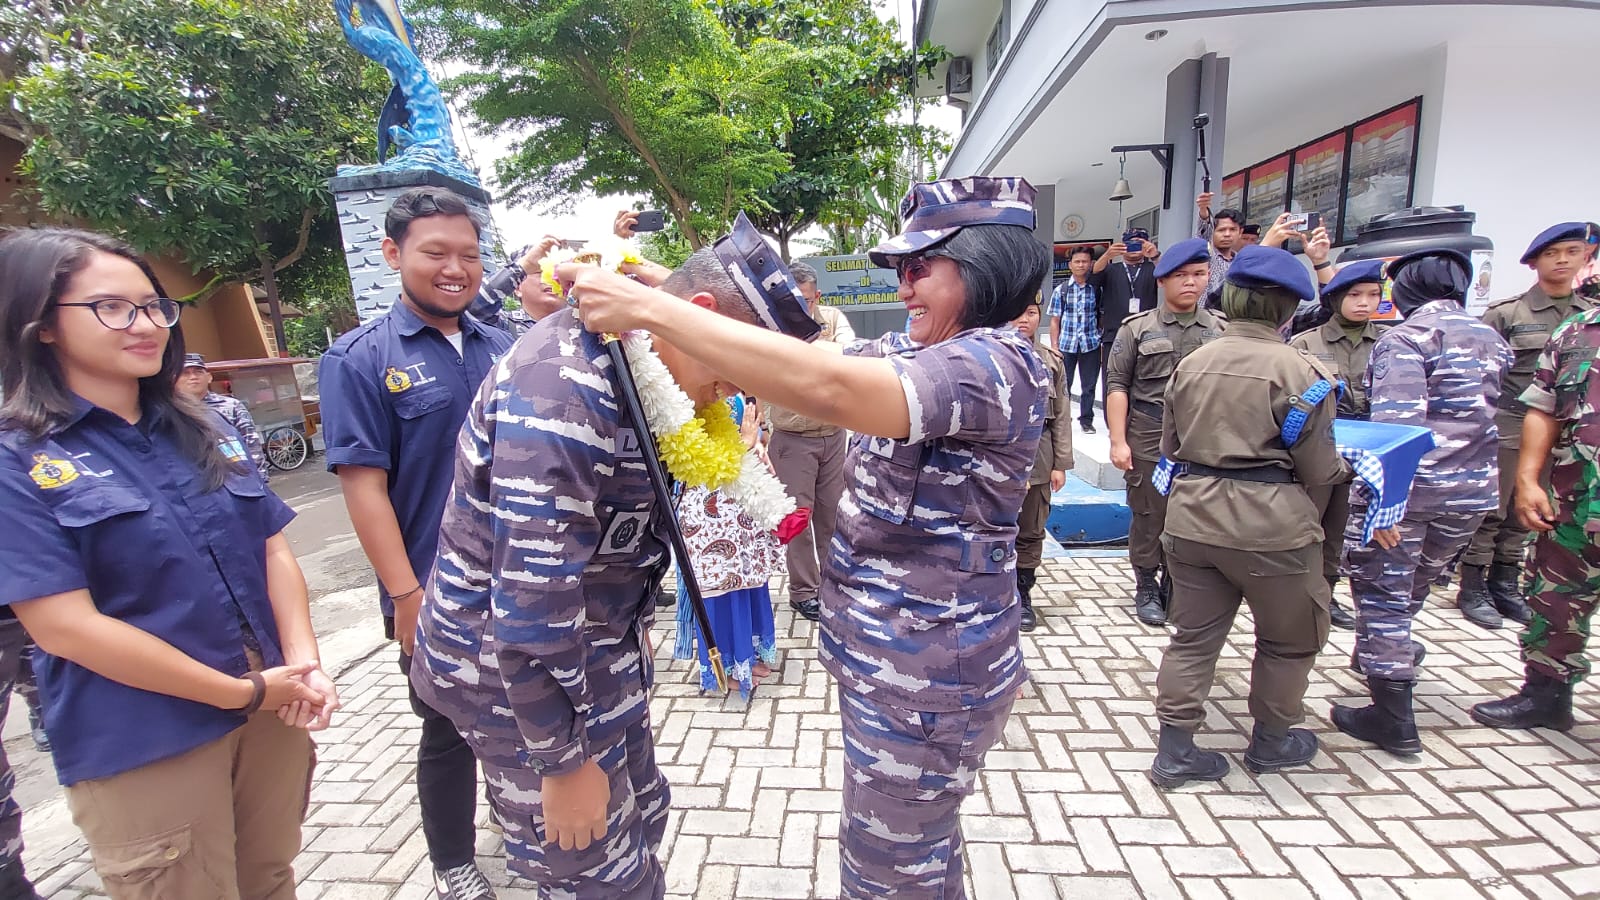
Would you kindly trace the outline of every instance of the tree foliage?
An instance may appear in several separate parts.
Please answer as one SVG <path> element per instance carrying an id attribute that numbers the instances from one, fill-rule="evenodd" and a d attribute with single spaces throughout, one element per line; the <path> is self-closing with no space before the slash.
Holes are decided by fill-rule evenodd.
<path id="1" fill-rule="evenodd" d="M 897 43 L 893 24 L 879 21 L 866 0 L 436 0 L 411 5 L 429 47 L 473 70 L 448 84 L 467 98 L 471 114 L 490 129 L 520 136 L 512 151 L 496 168 L 509 199 L 558 206 L 552 199 L 579 194 L 643 194 L 669 213 L 683 238 L 696 249 L 725 228 L 742 209 L 787 247 L 789 236 L 827 217 L 867 217 L 856 198 L 910 149 L 933 149 L 940 135 L 899 121 L 914 72 L 938 59 L 934 51 L 909 52 Z"/>
<path id="2" fill-rule="evenodd" d="M 427 45 L 473 69 L 447 84 L 466 98 L 472 115 L 491 130 L 521 134 L 510 155 L 497 162 L 497 175 L 508 199 L 558 206 L 560 198 L 587 192 L 646 194 L 669 213 L 691 246 L 700 247 L 788 166 L 786 158 L 768 137 L 808 97 L 802 89 L 814 55 L 770 39 L 741 49 L 700 0 L 434 0 L 409 7 L 423 29 L 439 29 Z"/>
<path id="3" fill-rule="evenodd" d="M 35 133 L 23 165 L 45 209 L 120 235 L 145 252 L 174 252 L 223 282 L 260 278 L 276 306 L 275 274 L 301 258 L 319 221 L 331 222 L 331 197 L 325 185 L 339 163 L 365 161 L 373 155 L 373 123 L 382 100 L 381 87 L 364 74 L 365 62 L 348 48 L 327 4 L 310 0 L 276 0 L 272 4 L 231 0 L 86 0 L 50 6 L 57 18 L 44 28 L 31 72 L 15 80 L 21 112 Z"/>
<path id="4" fill-rule="evenodd" d="M 820 49 L 808 85 L 812 97 L 767 137 L 786 154 L 792 165 L 759 194 L 760 205 L 752 214 L 757 225 L 777 239 L 787 260 L 790 238 L 817 223 L 859 229 L 873 218 L 872 196 L 888 181 L 892 190 L 904 191 L 908 159 L 928 159 L 943 150 L 942 133 L 904 118 L 916 101 L 911 93 L 918 73 L 929 74 L 944 54 L 926 45 L 912 50 L 899 42 L 896 23 L 880 19 L 866 0 L 715 0 L 714 7 L 738 45 L 752 47 L 763 40 L 780 40 L 795 47 Z"/>

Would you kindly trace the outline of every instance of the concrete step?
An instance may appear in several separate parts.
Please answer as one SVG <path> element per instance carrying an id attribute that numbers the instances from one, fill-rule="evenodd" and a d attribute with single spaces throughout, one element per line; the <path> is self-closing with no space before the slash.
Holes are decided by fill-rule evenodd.
<path id="1" fill-rule="evenodd" d="M 1046 526 L 1051 535 L 1063 545 L 1101 545 L 1125 542 L 1131 520 L 1122 472 L 1110 464 L 1110 441 L 1102 410 L 1096 407 L 1095 434 L 1085 434 L 1074 417 L 1073 424 L 1073 453 L 1075 465 L 1064 487 L 1051 496 L 1052 509 Z M 1075 395 L 1071 408 L 1075 414 L 1079 404 Z"/>
<path id="2" fill-rule="evenodd" d="M 1107 491 L 1099 489 L 1070 473 L 1065 485 L 1051 496 L 1051 511 L 1047 521 L 1047 532 L 1063 545 L 1104 545 L 1126 541 L 1132 514 L 1125 502 L 1125 491 Z"/>

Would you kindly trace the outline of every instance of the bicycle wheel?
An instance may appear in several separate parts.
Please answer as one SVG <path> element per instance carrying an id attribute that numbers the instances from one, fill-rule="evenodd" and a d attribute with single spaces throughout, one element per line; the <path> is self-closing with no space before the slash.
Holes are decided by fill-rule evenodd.
<path id="1" fill-rule="evenodd" d="M 298 431 L 290 427 L 281 427 L 271 431 L 267 437 L 265 450 L 269 464 L 274 468 L 285 471 L 296 469 L 304 463 L 308 455 L 308 447 L 305 437 Z"/>

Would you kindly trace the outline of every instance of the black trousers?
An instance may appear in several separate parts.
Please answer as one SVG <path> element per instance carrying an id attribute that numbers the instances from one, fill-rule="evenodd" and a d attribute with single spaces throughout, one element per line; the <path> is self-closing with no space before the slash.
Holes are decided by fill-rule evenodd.
<path id="1" fill-rule="evenodd" d="M 423 720 L 418 750 L 416 781 L 423 830 L 431 862 L 435 869 L 450 869 L 473 862 L 475 851 L 475 813 L 477 794 L 477 761 L 471 749 L 450 720 L 421 701 L 409 682 L 410 657 L 402 652 L 399 657 L 400 669 L 407 677 L 408 694 L 412 711 Z"/>
<path id="2" fill-rule="evenodd" d="M 1081 382 L 1079 422 L 1085 425 L 1091 424 L 1094 418 L 1097 381 L 1101 370 L 1102 349 L 1097 349 L 1075 354 L 1063 354 L 1063 360 L 1066 389 L 1069 395 L 1073 389 L 1076 375 Z"/>

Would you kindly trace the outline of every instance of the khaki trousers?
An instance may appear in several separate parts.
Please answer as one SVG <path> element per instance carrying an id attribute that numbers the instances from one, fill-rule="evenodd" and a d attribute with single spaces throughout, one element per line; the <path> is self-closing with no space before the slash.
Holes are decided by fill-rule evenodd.
<path id="1" fill-rule="evenodd" d="M 1018 569 L 1038 569 L 1042 562 L 1042 553 L 1048 518 L 1051 510 L 1050 485 L 1047 483 L 1029 486 L 1020 515 L 1016 543 Z"/>
<path id="2" fill-rule="evenodd" d="M 1256 723 L 1278 735 L 1304 719 L 1303 700 L 1311 670 L 1328 634 L 1331 590 L 1324 576 L 1321 544 L 1285 551 L 1239 551 L 1166 536 L 1167 565 L 1173 581 L 1172 602 L 1168 614 L 1174 633 L 1162 661 L 1157 680 L 1157 714 L 1160 721 L 1195 733 L 1204 721 L 1204 706 L 1214 681 L 1217 662 L 1229 634 L 1241 600 L 1249 604 L 1255 620 L 1256 647 L 1253 660 L 1248 708 Z"/>
<path id="3" fill-rule="evenodd" d="M 838 503 L 845 486 L 846 431 L 841 429 L 825 437 L 808 437 L 789 432 L 775 431 L 769 449 L 769 456 L 777 476 L 798 506 L 812 508 L 809 527 L 790 541 L 786 548 L 790 603 L 799 603 L 818 598 L 821 576 L 826 569 L 830 546 L 835 529 Z"/>
<path id="4" fill-rule="evenodd" d="M 1155 569 L 1165 564 L 1162 542 L 1167 506 L 1167 497 L 1160 494 L 1153 483 L 1157 461 L 1134 456 L 1132 469 L 1124 473 L 1127 503 L 1132 515 L 1128 545 L 1128 556 L 1131 565 L 1137 569 Z"/>
<path id="5" fill-rule="evenodd" d="M 105 778 L 83 781 L 66 788 L 68 806 L 90 849 L 95 867 L 111 900 L 294 900 L 296 887 L 292 863 L 301 846 L 301 826 L 308 804 L 315 747 L 307 731 L 282 724 L 275 711 L 261 710 L 235 731 L 186 753 Z"/>

